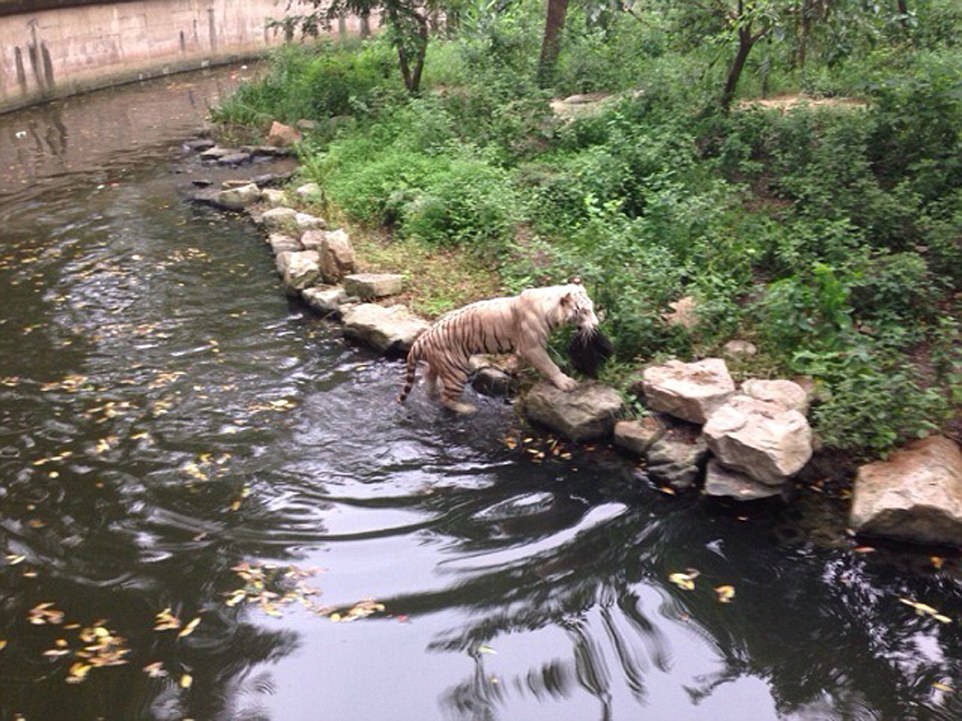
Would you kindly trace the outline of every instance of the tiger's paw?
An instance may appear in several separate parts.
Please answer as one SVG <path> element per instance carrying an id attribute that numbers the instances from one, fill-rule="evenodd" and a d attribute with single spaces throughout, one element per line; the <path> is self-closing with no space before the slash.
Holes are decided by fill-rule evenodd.
<path id="1" fill-rule="evenodd" d="M 448 400 L 444 400 L 443 405 L 450 410 L 451 410 L 458 414 L 469 415 L 476 413 L 478 409 L 473 404 L 458 401 Z"/>
<path id="2" fill-rule="evenodd" d="M 552 381 L 556 387 L 563 391 L 568 392 L 575 390 L 578 386 L 578 382 L 567 375 L 562 374 L 552 379 Z"/>

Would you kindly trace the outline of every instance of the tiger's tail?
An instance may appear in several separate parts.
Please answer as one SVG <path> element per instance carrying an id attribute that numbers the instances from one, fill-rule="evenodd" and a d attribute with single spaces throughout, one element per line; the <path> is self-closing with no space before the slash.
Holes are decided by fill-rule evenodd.
<path id="1" fill-rule="evenodd" d="M 406 363 L 406 372 L 404 385 L 400 393 L 396 399 L 398 403 L 403 403 L 410 393 L 413 388 L 416 376 L 418 357 L 415 347 L 412 347 L 407 356 Z"/>

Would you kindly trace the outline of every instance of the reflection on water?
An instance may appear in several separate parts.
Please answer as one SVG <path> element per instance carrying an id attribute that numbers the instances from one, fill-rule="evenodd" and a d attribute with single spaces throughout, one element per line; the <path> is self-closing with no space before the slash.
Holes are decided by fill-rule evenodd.
<path id="1" fill-rule="evenodd" d="M 0 119 L 0 155 L 9 168 L 0 190 L 0 719 L 624 719 L 955 719 L 962 713 L 962 649 L 955 619 L 962 618 L 957 560 L 880 550 L 869 555 L 815 543 L 796 507 L 737 508 L 657 493 L 621 458 L 607 448 L 575 448 L 570 459 L 506 448 L 503 437 L 518 432 L 512 407 L 486 400 L 476 419 L 451 418 L 417 393 L 405 407 L 394 404 L 401 366 L 345 344 L 336 330 L 283 297 L 264 242 L 241 218 L 220 216 L 182 200 L 193 176 L 210 173 L 184 158 L 178 144 L 199 121 L 208 102 L 232 83 L 228 73 L 89 96 Z M 671 584 L 669 575 L 691 568 L 701 572 L 691 592 Z M 901 599 L 930 604 L 953 623 L 917 613 Z M 714 588 L 734 585 L 734 601 L 721 604 Z"/>

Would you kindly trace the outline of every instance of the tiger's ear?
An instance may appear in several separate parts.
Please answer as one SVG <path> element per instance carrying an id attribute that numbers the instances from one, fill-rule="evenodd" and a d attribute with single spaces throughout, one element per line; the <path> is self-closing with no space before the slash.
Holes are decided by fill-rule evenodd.
<path id="1" fill-rule="evenodd" d="M 571 306 L 575 304 L 575 299 L 573 293 L 567 291 L 561 298 L 560 302 L 562 306 Z"/>

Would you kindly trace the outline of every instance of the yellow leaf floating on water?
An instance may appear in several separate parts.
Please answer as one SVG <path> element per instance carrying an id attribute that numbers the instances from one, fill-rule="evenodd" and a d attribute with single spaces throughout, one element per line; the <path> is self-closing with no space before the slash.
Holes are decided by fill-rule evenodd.
<path id="1" fill-rule="evenodd" d="M 178 635 L 179 638 L 185 637 L 191 634 L 197 627 L 201 621 L 200 616 L 191 621 L 182 629 Z"/>
<path id="2" fill-rule="evenodd" d="M 8 642 L 5 640 L 0 640 L 0 651 L 1 651 L 7 646 Z"/>
<path id="3" fill-rule="evenodd" d="M 23 562 L 27 557 L 23 555 L 17 555 L 11 554 L 6 556 L 7 563 L 11 566 L 17 565 Z"/>
<path id="4" fill-rule="evenodd" d="M 688 568 L 685 573 L 679 572 L 673 573 L 669 575 L 669 580 L 674 584 L 680 588 L 688 591 L 693 590 L 695 586 L 694 581 L 701 573 L 695 569 Z"/>
<path id="5" fill-rule="evenodd" d="M 158 661 L 147 665 L 142 669 L 150 678 L 161 678 L 168 676 L 167 671 L 163 669 L 163 663 Z"/>
<path id="6" fill-rule="evenodd" d="M 92 666 L 82 661 L 78 661 L 71 665 L 70 669 L 68 671 L 68 676 L 65 682 L 74 684 L 83 682 L 91 670 Z"/>
<path id="7" fill-rule="evenodd" d="M 64 613 L 54 608 L 52 602 L 46 602 L 37 605 L 28 612 L 28 621 L 32 624 L 36 625 L 55 624 L 62 624 L 64 617 Z"/>
<path id="8" fill-rule="evenodd" d="M 936 689 L 948 693 L 954 693 L 954 688 L 946 684 L 939 682 L 934 682 L 932 685 L 934 689 Z"/>
<path id="9" fill-rule="evenodd" d="M 927 615 L 942 623 L 951 623 L 952 619 L 940 613 L 938 610 L 927 604 L 900 597 L 899 601 L 904 604 L 914 608 L 917 615 Z"/>
<path id="10" fill-rule="evenodd" d="M 731 585 L 720 585 L 715 588 L 719 603 L 730 603 L 735 595 L 735 588 Z"/>
<path id="11" fill-rule="evenodd" d="M 180 687 L 184 689 L 188 689 L 191 687 L 193 680 L 190 674 L 184 673 L 180 678 L 179 683 Z"/>
<path id="12" fill-rule="evenodd" d="M 181 622 L 177 617 L 173 615 L 171 607 L 167 607 L 156 615 L 154 630 L 160 631 L 165 630 L 175 630 L 181 628 Z"/>
<path id="13" fill-rule="evenodd" d="M 497 651 L 490 646 L 485 644 L 478 647 L 478 653 L 488 654 L 492 654 L 496 655 Z"/>

